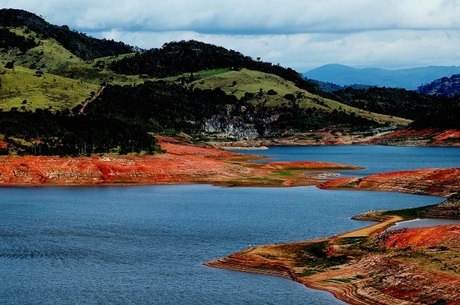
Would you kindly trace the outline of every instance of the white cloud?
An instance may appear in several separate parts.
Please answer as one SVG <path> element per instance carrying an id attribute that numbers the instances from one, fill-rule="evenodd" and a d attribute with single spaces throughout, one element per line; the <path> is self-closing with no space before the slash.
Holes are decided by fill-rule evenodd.
<path id="1" fill-rule="evenodd" d="M 335 62 L 357 66 L 403 67 L 429 65 L 460 65 L 460 0 L 304 0 L 194 0 L 170 0 L 166 1 L 152 0 L 97 0 L 64 1 L 60 0 L 0 0 L 0 6 L 26 9 L 42 15 L 49 21 L 56 24 L 66 24 L 73 28 L 99 36 L 120 40 L 146 48 L 157 47 L 170 40 L 195 39 L 220 45 L 240 51 L 248 55 L 303 70 L 323 64 Z"/>

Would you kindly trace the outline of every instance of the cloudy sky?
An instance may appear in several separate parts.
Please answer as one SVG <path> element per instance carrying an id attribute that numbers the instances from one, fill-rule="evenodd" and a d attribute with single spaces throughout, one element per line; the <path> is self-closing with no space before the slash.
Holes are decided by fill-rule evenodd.
<path id="1" fill-rule="evenodd" d="M 103 37 L 122 41 L 145 48 L 160 47 L 164 42 L 193 39 L 220 45 L 263 60 L 291 67 L 302 72 L 329 63 L 339 63 L 359 67 L 405 68 L 432 65 L 460 65 L 460 0 L 263 0 L 53 0 L 0 0 L 0 6 L 25 9 L 43 16 L 51 23 L 68 26 L 96 37 Z"/>

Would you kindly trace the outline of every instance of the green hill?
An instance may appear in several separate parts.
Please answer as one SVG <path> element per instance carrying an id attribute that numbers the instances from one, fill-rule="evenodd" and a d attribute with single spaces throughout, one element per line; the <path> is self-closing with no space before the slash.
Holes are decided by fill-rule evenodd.
<path id="1" fill-rule="evenodd" d="M 382 124 L 405 125 L 410 124 L 410 120 L 388 115 L 370 112 L 335 101 L 309 92 L 296 86 L 293 82 L 284 79 L 276 75 L 246 69 L 242 69 L 238 71 L 228 71 L 222 70 L 218 73 L 214 73 L 205 77 L 200 77 L 191 83 L 194 87 L 202 89 L 213 89 L 220 88 L 226 93 L 240 99 L 250 100 L 255 104 L 262 104 L 268 107 L 291 107 L 293 103 L 297 104 L 300 108 L 327 111 L 327 112 L 338 111 L 364 118 Z"/>

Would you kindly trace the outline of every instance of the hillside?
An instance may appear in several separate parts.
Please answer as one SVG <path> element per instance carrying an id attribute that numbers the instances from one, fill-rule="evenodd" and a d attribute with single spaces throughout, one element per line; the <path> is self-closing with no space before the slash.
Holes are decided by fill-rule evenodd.
<path id="1" fill-rule="evenodd" d="M 334 100 L 317 95 L 300 88 L 292 82 L 275 75 L 253 70 L 242 69 L 238 71 L 225 71 L 221 73 L 208 76 L 191 83 L 194 87 L 202 89 L 214 89 L 219 88 L 223 90 L 226 94 L 235 96 L 236 98 L 250 101 L 256 105 L 261 105 L 269 107 L 298 107 L 305 110 L 332 112 L 338 112 L 358 117 L 381 124 L 407 125 L 410 121 L 396 117 L 392 117 L 364 110 L 341 103 Z"/>
<path id="2" fill-rule="evenodd" d="M 418 87 L 417 91 L 422 94 L 442 96 L 447 97 L 457 97 L 460 93 L 460 74 L 456 74 L 449 77 L 445 77 L 435 80 L 432 82 Z"/>
<path id="3" fill-rule="evenodd" d="M 328 64 L 307 72 L 303 75 L 310 79 L 336 84 L 342 86 L 361 85 L 396 88 L 403 88 L 409 90 L 414 90 L 423 84 L 428 83 L 438 78 L 449 76 L 460 73 L 460 67 L 454 66 L 434 66 L 406 69 L 392 70 L 376 68 L 355 68 L 343 65 L 335 64 Z"/>

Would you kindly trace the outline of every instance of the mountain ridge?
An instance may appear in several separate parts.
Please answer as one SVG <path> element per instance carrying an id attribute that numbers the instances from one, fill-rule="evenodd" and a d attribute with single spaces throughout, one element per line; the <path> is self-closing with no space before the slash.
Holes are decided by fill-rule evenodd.
<path id="1" fill-rule="evenodd" d="M 362 85 L 383 87 L 402 88 L 409 90 L 415 90 L 420 86 L 435 80 L 439 78 L 449 76 L 455 74 L 460 74 L 460 66 L 431 66 L 392 70 L 379 68 L 352 68 L 354 67 L 338 64 L 327 64 L 307 72 L 303 73 L 305 77 L 323 82 L 327 82 L 342 86 Z"/>

